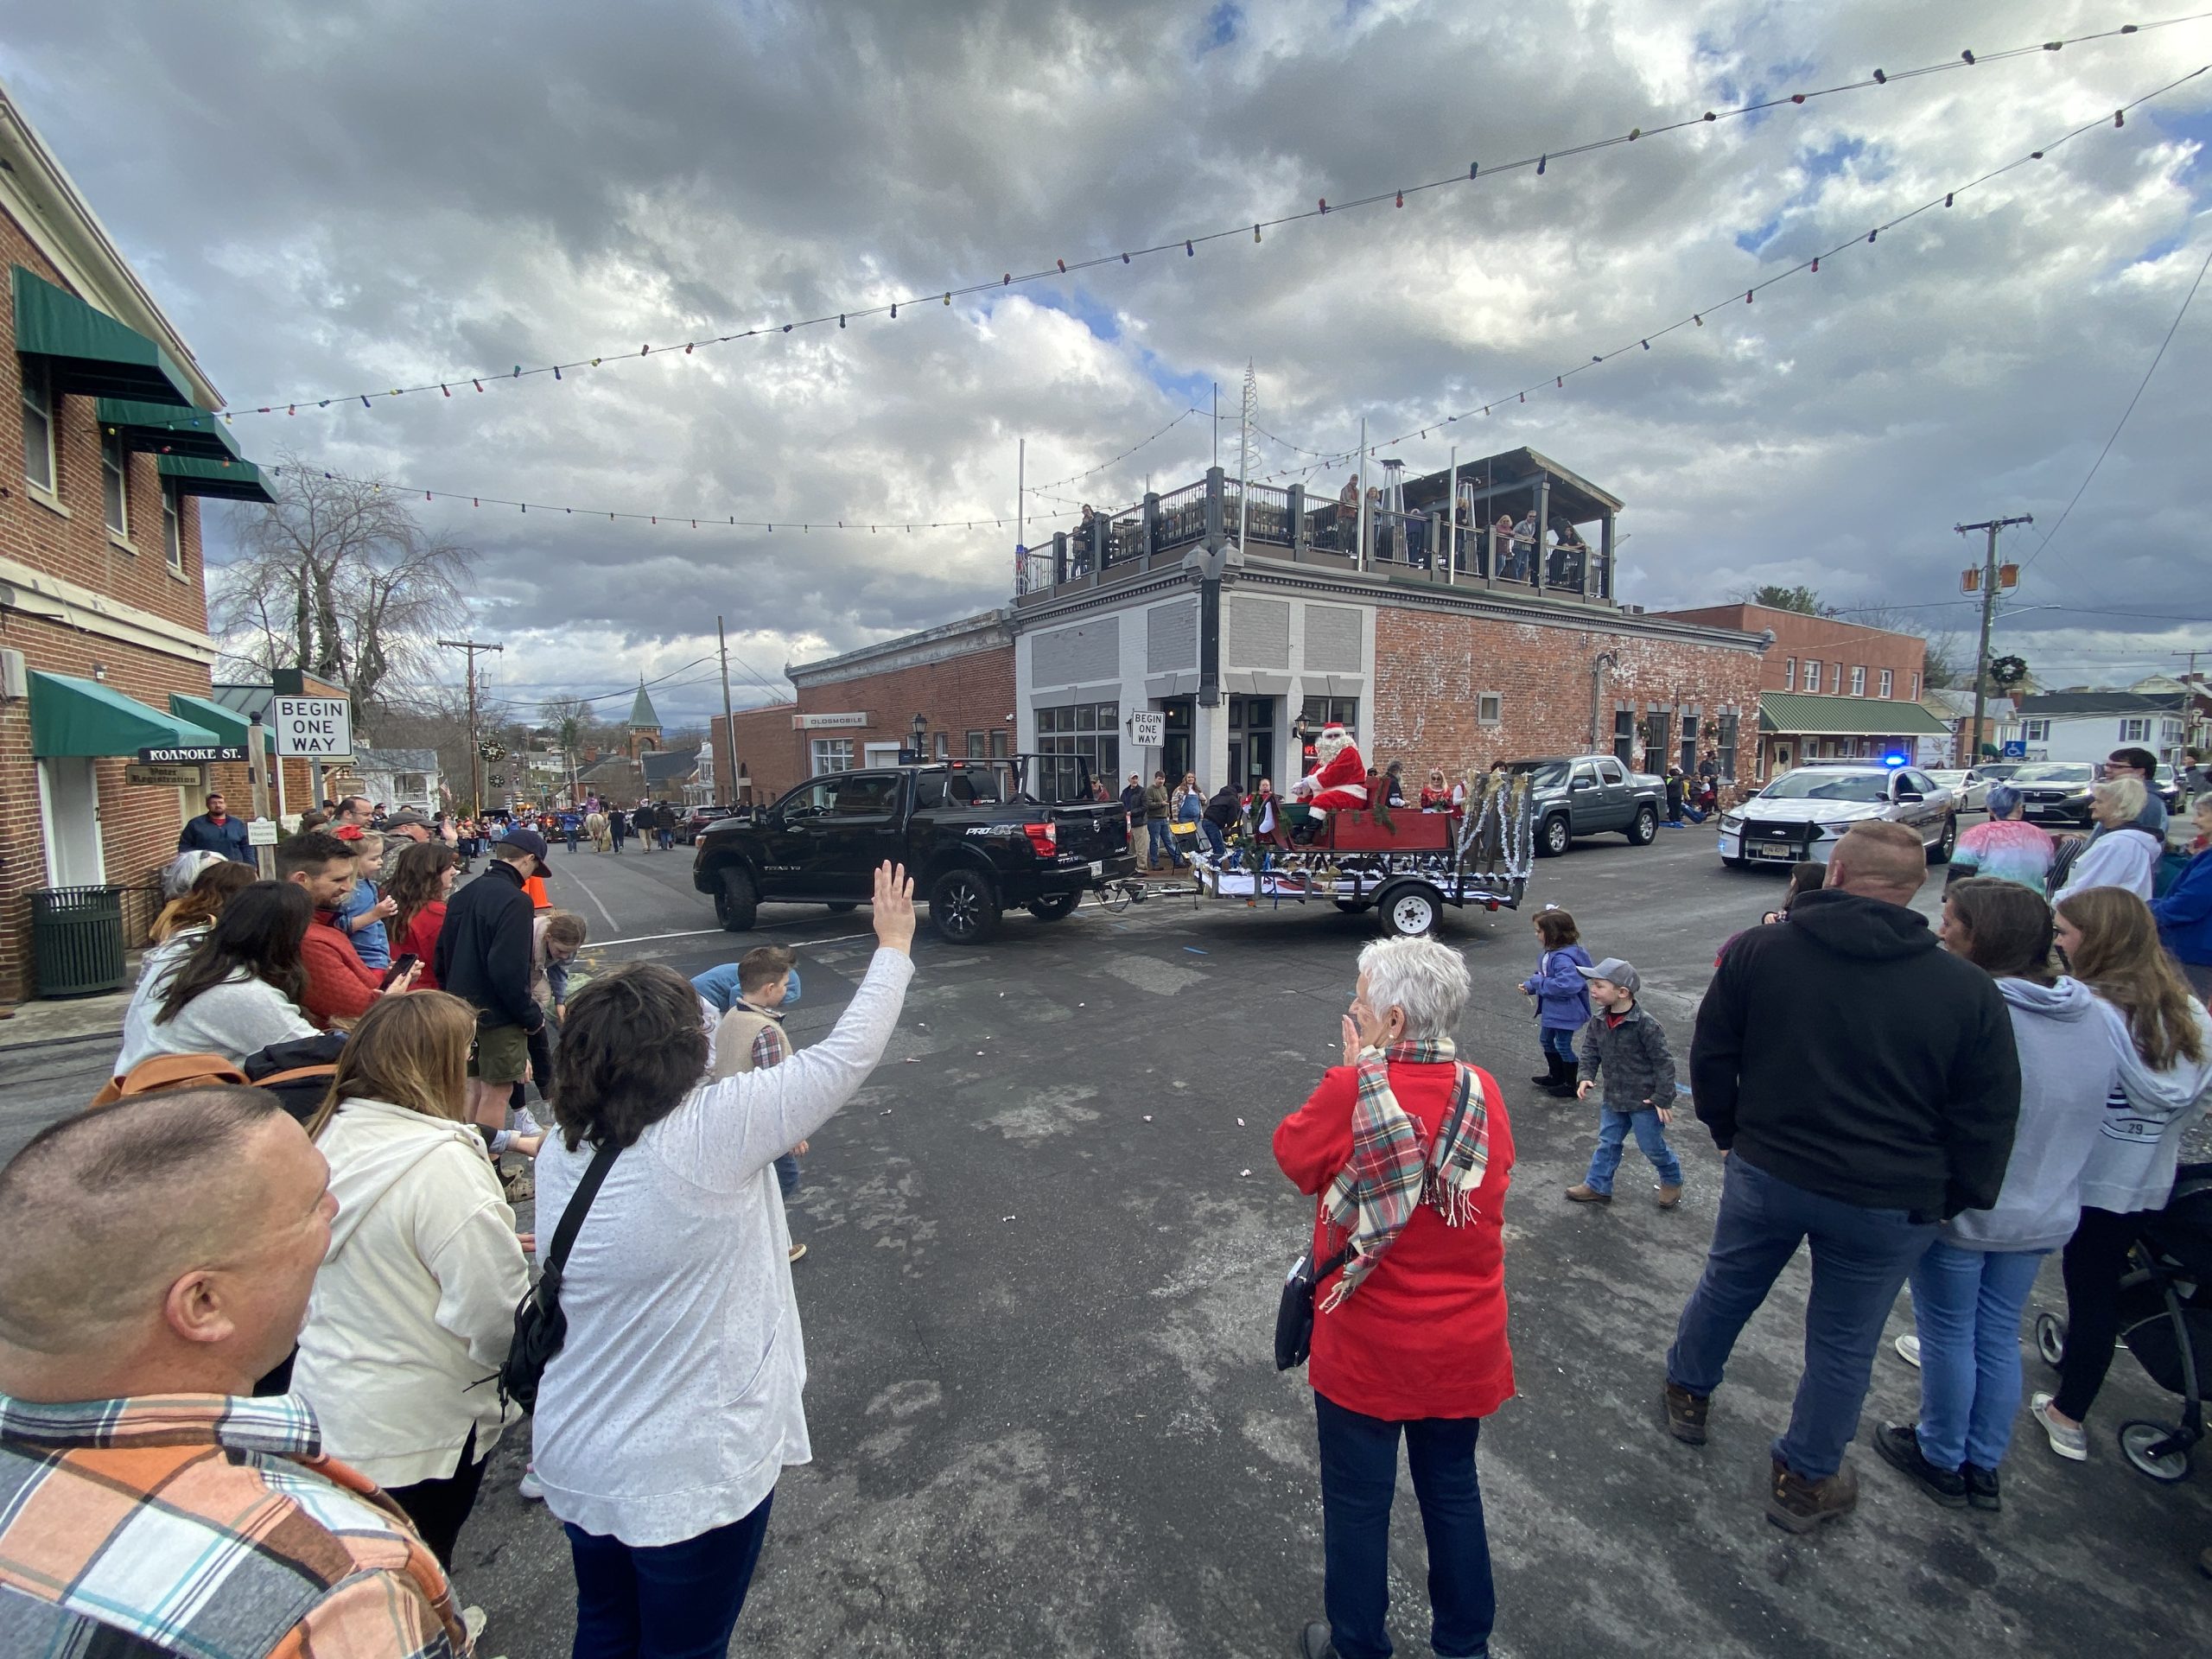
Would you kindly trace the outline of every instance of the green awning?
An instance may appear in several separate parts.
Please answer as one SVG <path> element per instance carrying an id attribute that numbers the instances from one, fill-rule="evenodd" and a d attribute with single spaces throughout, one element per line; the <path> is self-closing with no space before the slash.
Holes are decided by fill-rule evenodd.
<path id="1" fill-rule="evenodd" d="M 190 407 L 193 403 L 186 374 L 159 344 L 19 265 L 12 268 L 16 349 L 47 360 L 56 391 Z"/>
<path id="2" fill-rule="evenodd" d="M 29 677 L 33 755 L 39 758 L 134 756 L 140 748 L 213 746 L 230 741 L 203 726 L 156 709 L 95 681 L 32 671 Z"/>
<path id="3" fill-rule="evenodd" d="M 258 467 L 245 460 L 219 461 L 173 454 L 158 456 L 160 476 L 171 482 L 176 493 L 272 504 L 274 498 L 262 481 Z"/>
<path id="4" fill-rule="evenodd" d="M 1803 734 L 1899 737 L 1948 735 L 1949 727 L 1918 703 L 1910 701 L 1768 691 L 1761 695 L 1760 731 L 1785 736 Z"/>
<path id="5" fill-rule="evenodd" d="M 104 429 L 118 432 L 128 449 L 157 454 L 191 456 L 215 461 L 243 459 L 220 416 L 203 410 L 104 397 L 97 401 L 97 418 Z"/>
<path id="6" fill-rule="evenodd" d="M 168 698 L 170 715 L 214 732 L 217 742 L 242 747 L 250 747 L 251 723 L 245 716 L 216 702 L 188 695 L 172 693 Z M 264 741 L 273 741 L 273 734 Z"/>

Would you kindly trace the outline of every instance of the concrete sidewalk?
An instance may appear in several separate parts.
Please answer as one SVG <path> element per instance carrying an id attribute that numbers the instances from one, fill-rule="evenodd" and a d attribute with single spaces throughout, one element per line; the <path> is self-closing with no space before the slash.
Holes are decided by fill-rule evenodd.
<path id="1" fill-rule="evenodd" d="M 0 1052 L 105 1036 L 119 1042 L 124 1014 L 132 994 L 127 989 L 93 996 L 32 1001 L 0 1011 Z M 127 971 L 127 979 L 135 983 L 137 966 L 134 959 Z"/>

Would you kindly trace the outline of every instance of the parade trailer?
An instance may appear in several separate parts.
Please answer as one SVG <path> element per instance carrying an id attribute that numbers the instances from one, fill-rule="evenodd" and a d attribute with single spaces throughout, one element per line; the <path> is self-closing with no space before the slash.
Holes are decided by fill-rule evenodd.
<path id="1" fill-rule="evenodd" d="M 1523 898 L 1535 851 L 1530 779 L 1524 773 L 1471 774 L 1464 813 L 1406 807 L 1328 811 L 1294 829 L 1292 848 L 1260 842 L 1244 824 L 1218 858 L 1203 842 L 1192 857 L 1193 874 L 1187 881 L 1147 885 L 1133 880 L 1106 884 L 1095 900 L 1114 909 L 1150 899 L 1188 899 L 1194 908 L 1211 899 L 1249 910 L 1325 903 L 1345 913 L 1376 910 L 1383 933 L 1392 937 L 1430 935 L 1444 908 L 1516 909 Z"/>

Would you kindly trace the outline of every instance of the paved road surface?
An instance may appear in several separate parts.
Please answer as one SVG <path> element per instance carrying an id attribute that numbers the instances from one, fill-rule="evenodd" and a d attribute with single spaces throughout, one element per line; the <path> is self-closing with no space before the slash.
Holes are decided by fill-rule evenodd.
<path id="1" fill-rule="evenodd" d="M 1153 902 L 1119 918 L 1090 912 L 1050 926 L 1016 916 L 991 948 L 959 951 L 923 937 L 917 981 L 885 1065 L 855 1103 L 817 1136 L 794 1208 L 817 1462 L 785 1478 L 739 1646 L 746 1653 L 1279 1655 L 1320 1600 L 1319 1512 L 1309 1393 L 1269 1360 L 1274 1290 L 1309 1211 L 1273 1168 L 1268 1134 L 1327 1065 L 1370 918 Z M 1647 1177 L 1631 1150 L 1613 1207 L 1595 1213 L 1560 1198 L 1587 1160 L 1594 1115 L 1541 1098 L 1523 1081 L 1539 1060 L 1525 1002 L 1513 989 L 1535 954 L 1526 914 L 1448 918 L 1478 986 L 1460 1041 L 1505 1082 L 1521 1158 L 1506 1222 L 1519 1397 L 1485 1426 L 1480 1460 L 1500 1583 L 1499 1655 L 1559 1656 L 1637 1650 L 1712 1656 L 1999 1652 L 2169 1656 L 2201 1641 L 2207 1589 L 2192 1568 L 2212 1529 L 2207 1484 L 2158 1488 L 2120 1464 L 2112 1429 L 2168 1405 L 2123 1354 L 2094 1422 L 2089 1465 L 2060 1465 L 2031 1431 L 2018 1442 L 2001 1517 L 1938 1511 L 1861 1448 L 1861 1513 L 1815 1541 L 1790 1541 L 1759 1515 L 1769 1440 L 1784 1423 L 1802 1342 L 1802 1261 L 1745 1333 L 1702 1452 L 1668 1441 L 1656 1423 L 1661 1357 L 1708 1239 L 1720 1160 L 1693 1124 L 1677 1122 L 1689 1192 L 1672 1214 L 1638 1201 Z M 1706 831 L 1683 830 L 1641 852 L 1602 841 L 1538 866 L 1531 899 L 1569 905 L 1593 954 L 1631 958 L 1681 1052 L 1718 942 L 1771 904 L 1777 875 L 1721 871 Z M 565 1550 L 553 1521 L 513 1492 L 527 1440 L 518 1430 L 500 1448 L 456 1568 L 466 1597 L 490 1611 L 486 1653 L 564 1653 L 571 1625 Z M 590 918 L 602 961 L 650 954 L 693 973 L 753 942 L 715 931 L 683 855 L 632 852 L 553 857 L 556 895 Z M 867 964 L 865 914 L 765 909 L 764 935 L 798 944 L 807 993 L 791 1023 L 802 1043 L 825 1031 Z M 1404 1484 L 1393 1541 L 1395 1630 L 1407 1651 L 1425 1650 L 1424 1549 Z M 1868 1416 L 1910 1415 L 1916 1376 L 1885 1351 Z M 11 1075 L 0 1123 L 23 1122 L 64 1090 Z M 2063 1306 L 2053 1268 L 2033 1306 Z"/>

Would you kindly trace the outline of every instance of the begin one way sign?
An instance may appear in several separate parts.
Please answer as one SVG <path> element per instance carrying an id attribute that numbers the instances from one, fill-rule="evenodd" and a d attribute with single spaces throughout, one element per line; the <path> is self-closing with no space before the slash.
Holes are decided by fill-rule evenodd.
<path id="1" fill-rule="evenodd" d="M 324 758 L 351 755 L 350 705 L 346 698 L 281 696 L 273 698 L 270 709 L 276 753 L 280 756 Z"/>

